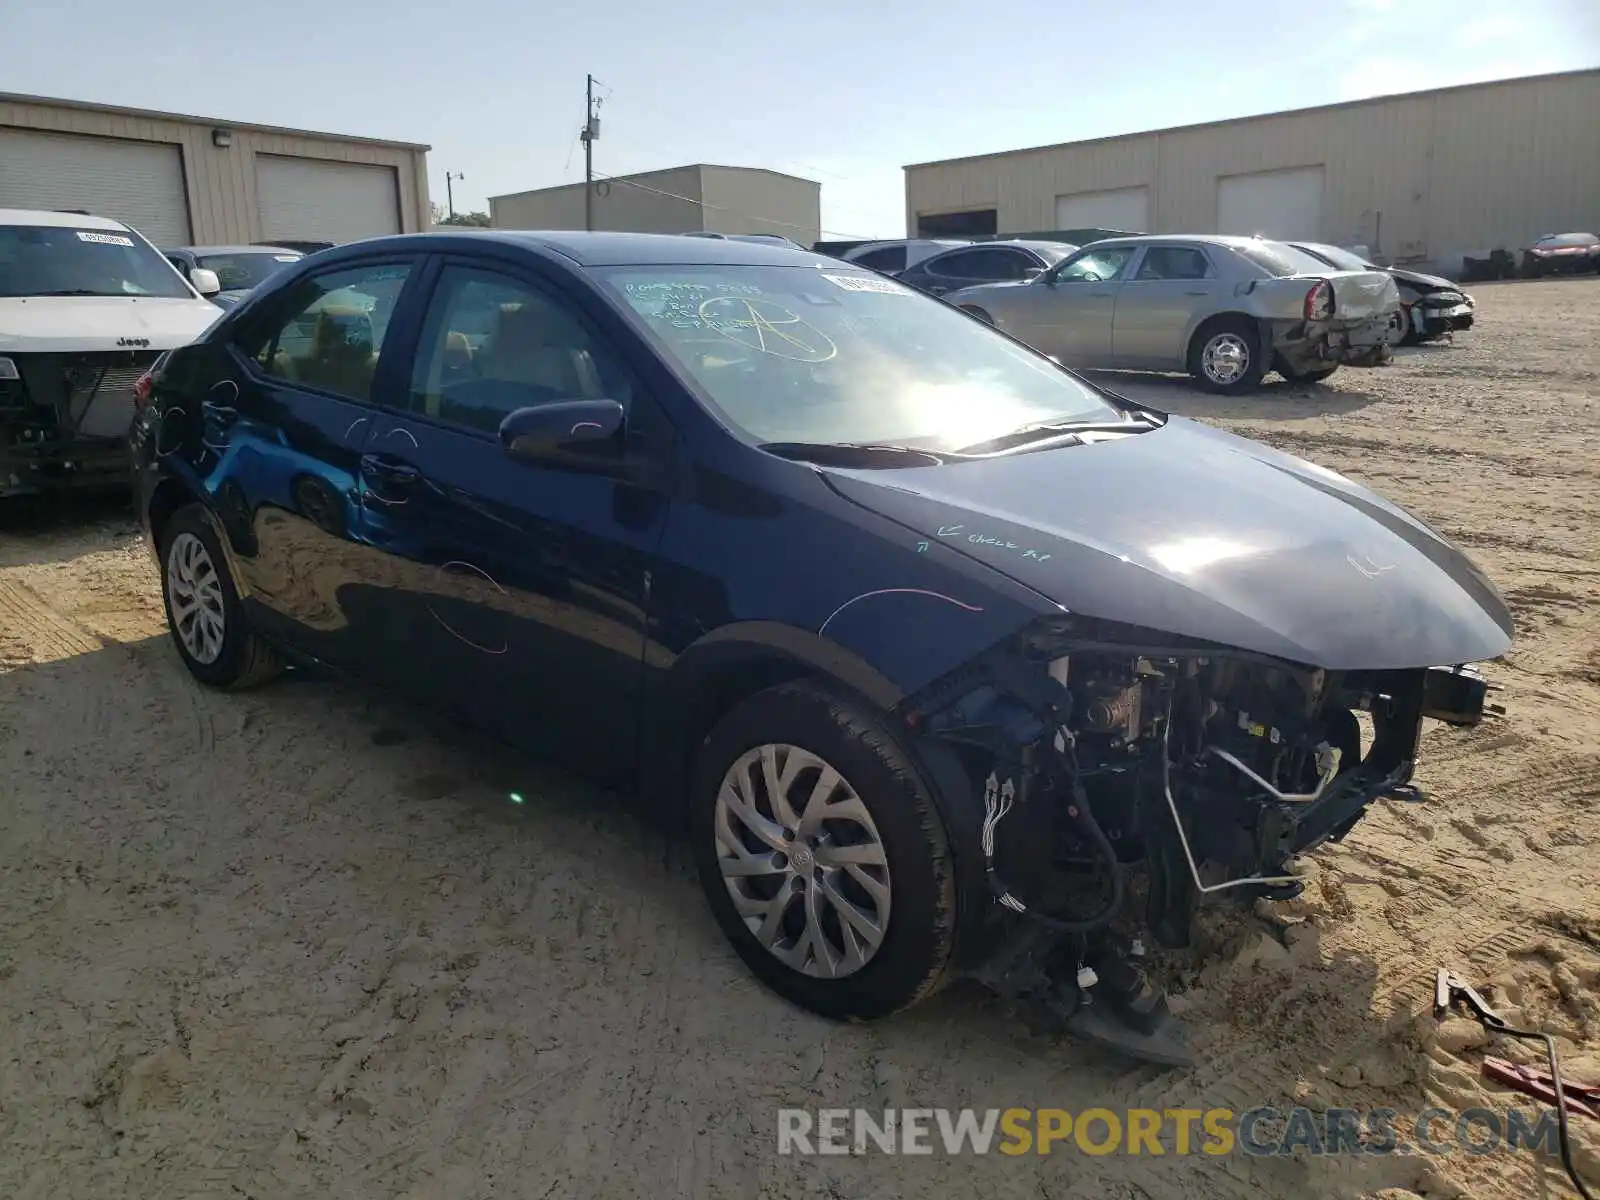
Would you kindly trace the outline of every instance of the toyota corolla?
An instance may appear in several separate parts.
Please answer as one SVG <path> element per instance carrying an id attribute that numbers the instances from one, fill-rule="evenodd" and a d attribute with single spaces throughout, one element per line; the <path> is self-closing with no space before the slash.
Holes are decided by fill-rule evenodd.
<path id="1" fill-rule="evenodd" d="M 1160 1062 L 1183 1062 L 1187 1043 L 1141 963 L 1142 944 L 1183 945 L 1196 903 L 1294 895 L 1293 857 L 1347 832 L 1375 802 L 1408 796 L 1424 720 L 1476 725 L 1487 708 L 1479 663 L 1508 649 L 1513 623 L 1496 588 L 1448 539 L 1366 488 L 1316 465 L 1110 394 L 977 319 L 863 268 L 783 247 L 673 236 L 501 233 L 409 235 L 355 243 L 291 265 L 143 379 L 130 448 L 177 656 L 197 680 L 223 689 L 261 683 L 291 663 L 320 663 L 464 717 L 515 743 L 636 789 L 686 825 L 710 908 L 749 969 L 787 999 L 835 1018 L 877 1018 L 908 1006 L 963 973 L 1046 1005 L 1067 1027 Z"/>

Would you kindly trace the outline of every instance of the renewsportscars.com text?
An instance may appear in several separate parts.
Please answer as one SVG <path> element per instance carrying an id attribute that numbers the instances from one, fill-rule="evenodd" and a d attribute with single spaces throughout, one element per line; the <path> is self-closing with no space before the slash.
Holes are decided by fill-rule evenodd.
<path id="1" fill-rule="evenodd" d="M 1263 1106 L 1238 1112 L 1221 1108 L 1127 1109 L 1092 1108 L 1078 1112 L 1055 1108 L 961 1109 L 779 1109 L 778 1152 L 785 1155 L 948 1154 L 1046 1155 L 1058 1151 L 1097 1155 L 1285 1155 L 1300 1151 L 1314 1155 L 1488 1154 L 1506 1150 L 1537 1150 L 1554 1157 L 1558 1151 L 1557 1123 L 1553 1112 L 1512 1109 L 1506 1114 L 1482 1106 L 1459 1111 L 1428 1107 L 1413 1115 L 1386 1108 L 1360 1113 L 1352 1109 L 1279 1108 Z"/>

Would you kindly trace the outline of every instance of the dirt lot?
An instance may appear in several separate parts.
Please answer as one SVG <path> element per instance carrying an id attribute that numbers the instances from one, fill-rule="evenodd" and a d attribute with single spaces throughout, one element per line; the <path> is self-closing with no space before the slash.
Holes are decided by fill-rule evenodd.
<path id="1" fill-rule="evenodd" d="M 1030 1033 L 1013 1012 L 962 985 L 907 1016 L 871 1027 L 837 1027 L 792 1009 L 752 984 L 715 931 L 679 845 L 633 815 L 627 804 L 343 684 L 302 680 L 235 697 L 192 685 L 165 641 L 153 565 L 117 510 L 0 522 L 0 1194 L 9 1197 L 557 1197 L 1288 1196 L 1568 1196 L 1565 1179 L 1530 1153 L 1338 1160 L 1086 1157 L 779 1158 L 774 1149 L 779 1106 L 1230 1107 L 1293 1103 L 1398 1109 L 1512 1102 L 1480 1079 L 1473 1030 L 1426 1018 L 1436 964 L 1494 982 L 1514 1019 L 1558 1033 L 1571 1075 L 1600 1079 L 1600 438 L 1600 280 L 1480 287 L 1481 326 L 1454 345 L 1408 352 L 1390 369 L 1340 372 L 1326 387 L 1274 385 L 1250 400 L 1214 403 L 1174 381 L 1118 380 L 1130 390 L 1342 470 L 1410 506 L 1476 555 L 1512 602 L 1520 628 L 1515 649 L 1492 669 L 1510 716 L 1471 734 L 1431 728 L 1420 776 L 1427 803 L 1380 808 L 1342 845 L 1317 854 L 1306 897 L 1268 912 L 1208 917 L 1199 949 L 1176 965 L 1203 1065 L 1168 1074 Z M 1576 1120 L 1582 1165 L 1600 1189 L 1600 1123 Z"/>

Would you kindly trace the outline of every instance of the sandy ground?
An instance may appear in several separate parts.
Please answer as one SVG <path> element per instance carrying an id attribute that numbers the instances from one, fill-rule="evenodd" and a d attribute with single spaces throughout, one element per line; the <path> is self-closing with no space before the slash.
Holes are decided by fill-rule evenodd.
<path id="1" fill-rule="evenodd" d="M 0 1194 L 9 1197 L 730 1197 L 1337 1197 L 1568 1196 L 1561 1173 L 1529 1154 L 1328 1160 L 1182 1157 L 778 1157 L 774 1135 L 779 1106 L 1194 1107 L 1306 1104 L 1399 1109 L 1513 1102 L 1479 1077 L 1480 1038 L 1427 1016 L 1436 964 L 1488 983 L 1515 1019 L 1559 1034 L 1570 1074 L 1600 1082 L 1600 689 L 1600 280 L 1482 286 L 1479 330 L 1378 371 L 1342 371 L 1326 386 L 1271 385 L 1254 399 L 1216 403 L 1171 380 L 1124 377 L 1118 386 L 1345 471 L 1410 506 L 1476 555 L 1512 602 L 1520 628 L 1515 650 L 1491 669 L 1510 715 L 1471 734 L 1431 728 L 1420 775 L 1427 803 L 1378 808 L 1344 844 L 1316 854 L 1306 897 L 1256 914 L 1207 914 L 1201 946 L 1174 967 L 1203 1064 L 1191 1073 L 1140 1068 L 1074 1042 L 1035 1035 L 1005 1006 L 961 985 L 904 1017 L 867 1027 L 835 1026 L 788 1007 L 749 980 L 712 925 L 680 845 L 636 817 L 624 802 L 342 683 L 300 680 L 244 695 L 215 695 L 192 684 L 165 642 L 153 566 L 117 508 L 0 517 Z M 1600 1123 L 1575 1119 L 1582 1164 L 1600 1189 Z"/>

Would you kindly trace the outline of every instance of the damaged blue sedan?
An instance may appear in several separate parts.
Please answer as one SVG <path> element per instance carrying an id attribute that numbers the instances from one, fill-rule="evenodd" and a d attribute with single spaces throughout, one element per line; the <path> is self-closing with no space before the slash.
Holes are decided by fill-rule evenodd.
<path id="1" fill-rule="evenodd" d="M 1347 833 L 1374 802 L 1408 796 L 1424 720 L 1475 726 L 1491 708 L 1477 664 L 1508 649 L 1513 623 L 1497 589 L 1459 550 L 1417 518 L 1331 470 L 1111 394 L 976 318 L 852 264 L 780 247 L 670 235 L 489 233 L 408 235 L 354 243 L 287 266 L 187 347 L 164 354 L 140 384 L 130 453 L 177 656 L 198 681 L 224 689 L 265 682 L 289 663 L 317 662 L 462 717 L 519 746 L 631 788 L 684 823 L 714 916 L 750 970 L 788 1000 L 834 1018 L 882 1018 L 964 974 L 1038 1003 L 1068 1029 L 1157 1062 L 1185 1062 L 1188 1042 L 1143 965 L 1144 944 L 1183 946 L 1197 904 L 1295 895 L 1294 856 Z"/>

